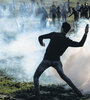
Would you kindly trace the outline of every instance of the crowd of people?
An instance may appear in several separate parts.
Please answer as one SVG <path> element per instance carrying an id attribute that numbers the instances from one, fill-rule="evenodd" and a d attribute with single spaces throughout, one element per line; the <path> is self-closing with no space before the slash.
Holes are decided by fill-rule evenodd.
<path id="1" fill-rule="evenodd" d="M 60 4 L 57 7 L 54 1 L 51 6 L 47 8 L 46 5 L 43 5 L 43 0 L 40 0 L 40 2 L 35 2 L 35 0 L 31 0 L 31 2 L 27 3 L 25 2 L 19 3 L 17 14 L 13 13 L 17 9 L 15 2 L 9 3 L 8 6 L 9 16 L 12 16 L 13 14 L 15 15 L 19 14 L 17 15 L 25 17 L 31 17 L 29 16 L 33 15 L 37 18 L 40 18 L 40 23 L 42 27 L 46 27 L 47 23 L 47 19 L 52 19 L 52 21 L 50 22 L 52 25 L 56 25 L 57 23 L 58 27 L 60 27 L 62 23 L 67 21 L 67 18 L 73 15 L 74 15 L 74 26 L 76 26 L 76 24 L 80 18 L 84 18 L 89 19 L 90 17 L 90 4 L 89 6 L 87 2 L 83 3 L 85 4 L 80 4 L 78 1 L 76 7 L 71 7 L 69 3 L 69 6 L 68 3 L 64 2 Z M 2 14 L 6 9 L 7 11 L 7 5 L 0 5 L 0 16 L 1 18 L 3 14 Z"/>
<path id="2" fill-rule="evenodd" d="M 74 18 L 74 22 L 73 20 L 74 24 L 74 27 L 78 25 L 77 24 L 78 20 L 82 18 L 87 19 L 89 19 L 90 17 L 90 4 L 89 6 L 87 2 L 83 3 L 85 4 L 80 4 L 78 1 L 76 7 L 72 7 L 68 6 L 68 4 L 64 2 L 65 3 L 63 3 L 58 6 L 56 6 L 54 2 L 53 3 L 50 7 L 49 12 L 46 11 L 48 10 L 46 10 L 44 6 L 43 9 L 44 7 L 44 11 L 42 11 L 42 8 L 41 9 L 39 3 L 37 3 L 36 13 L 36 17 L 37 15 L 41 15 L 41 13 L 43 18 L 44 15 L 44 19 L 42 18 L 42 22 L 44 23 L 46 23 L 46 19 L 49 18 L 53 19 L 52 20 L 52 24 L 55 25 L 57 21 L 58 25 L 58 26 L 62 25 L 60 24 L 67 21 L 67 18 L 72 16 L 73 14 Z M 45 25 L 47 24 L 43 24 Z"/>

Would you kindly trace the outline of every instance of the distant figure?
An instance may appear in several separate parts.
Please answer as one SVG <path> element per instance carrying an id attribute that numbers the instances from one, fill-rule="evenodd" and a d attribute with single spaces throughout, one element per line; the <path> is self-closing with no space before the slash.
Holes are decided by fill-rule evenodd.
<path id="1" fill-rule="evenodd" d="M 58 28 L 60 28 L 61 22 L 60 21 L 61 15 L 61 11 L 59 5 L 57 8 L 56 14 L 57 13 L 58 24 Z"/>
<path id="2" fill-rule="evenodd" d="M 50 6 L 49 15 L 50 18 L 52 18 L 52 6 Z"/>
<path id="3" fill-rule="evenodd" d="M 7 8 L 5 4 L 0 4 L 0 17 L 4 17 L 6 14 L 6 12 Z"/>
<path id="4" fill-rule="evenodd" d="M 48 14 L 45 8 L 43 7 L 42 6 L 41 13 L 41 26 L 42 28 L 46 28 L 46 19 L 48 18 Z"/>
<path id="5" fill-rule="evenodd" d="M 89 19 L 90 17 L 90 4 L 88 8 L 89 10 Z"/>
<path id="6" fill-rule="evenodd" d="M 82 4 L 80 8 L 80 18 L 84 18 L 84 5 Z"/>
<path id="7" fill-rule="evenodd" d="M 69 13 L 71 14 L 71 7 L 69 5 L 68 12 Z"/>
<path id="8" fill-rule="evenodd" d="M 3 12 L 4 11 L 5 11 L 7 7 L 5 6 L 7 5 L 2 5 Z"/>
<path id="9" fill-rule="evenodd" d="M 46 52 L 44 56 L 43 60 L 39 66 L 38 67 L 34 75 L 34 83 L 36 95 L 36 100 L 41 100 L 40 97 L 39 79 L 39 78 L 44 71 L 51 66 L 56 69 L 56 70 L 61 78 L 75 91 L 78 95 L 78 96 L 82 97 L 83 96 L 81 92 L 78 89 L 68 77 L 64 74 L 63 69 L 62 63 L 60 59 L 60 58 L 69 46 L 70 47 L 82 47 L 84 45 L 87 35 L 89 28 L 88 24 L 85 29 L 85 35 L 84 33 L 83 37 L 80 42 L 77 42 L 73 41 L 66 37 L 66 35 L 71 28 L 70 24 L 66 22 L 64 22 L 61 29 L 61 33 L 56 32 L 52 32 L 48 34 L 39 36 L 39 41 L 41 45 L 41 46 L 45 46 L 44 41 L 43 43 L 43 39 L 50 39 L 50 42 L 46 50 Z"/>
<path id="10" fill-rule="evenodd" d="M 72 12 L 69 16 L 69 17 L 73 15 L 74 15 L 74 21 L 78 21 L 79 18 L 78 13 L 75 9 L 76 8 L 72 8 Z"/>
<path id="11" fill-rule="evenodd" d="M 88 18 L 88 4 L 86 2 L 84 5 L 84 17 L 87 18 Z"/>
<path id="12" fill-rule="evenodd" d="M 30 5 L 27 5 L 27 10 L 26 8 L 27 14 L 26 12 L 27 16 L 31 16 L 33 14 L 34 6 L 35 5 L 30 4 L 32 5 L 28 4 Z"/>
<path id="13" fill-rule="evenodd" d="M 35 14 L 37 18 L 41 13 L 41 8 L 39 3 L 37 1 L 37 3 L 35 10 Z"/>
<path id="14" fill-rule="evenodd" d="M 79 18 L 78 12 L 74 9 L 76 8 L 72 8 L 72 12 L 70 16 L 69 14 L 69 17 L 73 15 L 74 15 L 74 28 L 76 31 L 77 27 L 77 23 Z"/>
<path id="15" fill-rule="evenodd" d="M 53 1 L 53 4 L 51 8 L 50 7 L 51 11 L 51 15 L 53 24 L 54 26 L 55 24 L 56 12 L 56 6 Z"/>
<path id="16" fill-rule="evenodd" d="M 61 9 L 62 22 L 66 22 L 67 13 L 68 11 L 67 12 L 66 8 L 65 4 L 64 4 Z"/>
<path id="17" fill-rule="evenodd" d="M 13 13 L 13 4 L 11 2 L 9 5 L 9 10 L 11 16 Z"/>
<path id="18" fill-rule="evenodd" d="M 23 3 L 21 3 L 19 7 L 19 12 L 20 16 L 24 16 L 25 10 Z"/>
<path id="19" fill-rule="evenodd" d="M 80 8 L 81 6 L 79 2 L 77 2 L 76 9 L 78 13 L 78 17 L 80 13 L 78 12 L 80 12 Z"/>
<path id="20" fill-rule="evenodd" d="M 71 13 L 70 1 L 71 0 L 68 0 L 68 5 L 67 3 L 68 9 L 68 13 Z"/>

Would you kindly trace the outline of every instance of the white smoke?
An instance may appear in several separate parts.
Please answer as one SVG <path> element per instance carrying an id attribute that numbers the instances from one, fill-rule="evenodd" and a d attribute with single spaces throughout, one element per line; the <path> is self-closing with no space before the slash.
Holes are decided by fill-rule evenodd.
<path id="1" fill-rule="evenodd" d="M 45 40 L 44 42 L 46 43 L 46 47 L 41 47 L 38 41 L 38 36 L 44 34 L 46 34 L 53 31 L 56 31 L 56 28 L 51 28 L 41 29 L 39 25 L 40 20 L 37 18 L 36 20 L 36 18 L 32 16 L 29 18 L 10 18 L 12 19 L 5 17 L 0 19 L 0 70 L 2 70 L 7 74 L 11 76 L 15 79 L 19 81 L 32 81 L 33 76 L 36 69 L 43 58 L 45 51 L 46 48 L 49 41 L 50 40 Z M 68 48 L 68 49 L 62 57 L 63 66 L 65 74 L 75 83 L 75 85 L 84 90 L 84 92 L 85 92 L 89 91 L 90 87 L 90 71 L 89 73 L 90 67 L 90 60 L 89 62 L 90 56 L 90 47 L 89 43 L 90 43 L 89 37 L 90 39 L 90 35 L 89 33 L 85 44 L 84 47 L 80 48 Z M 88 22 L 89 26 L 90 24 L 89 20 L 80 20 L 78 30 L 76 33 L 71 32 L 73 33 L 69 36 L 72 40 L 79 41 L 82 37 L 83 36 L 85 27 Z M 53 77 L 54 77 L 52 82 L 54 82 L 54 81 L 57 76 L 56 72 L 52 73 L 54 69 L 49 68 L 51 69 L 46 70 L 44 74 L 42 76 L 44 80 L 45 77 L 45 81 L 50 75 Z M 25 27 L 23 28 L 25 28 L 24 32 L 20 32 L 20 23 L 24 23 Z M 52 81 L 48 81 L 49 83 Z M 62 81 L 59 79 L 58 79 L 58 80 Z M 53 75 L 55 76 L 52 76 Z"/>
<path id="2" fill-rule="evenodd" d="M 41 47 L 38 41 L 38 39 L 39 35 L 44 34 L 51 32 L 51 30 L 55 30 L 55 28 L 49 29 L 41 29 L 39 24 L 39 19 L 33 18 L 35 17 L 25 18 L 24 16 L 23 21 L 23 22 L 25 26 L 24 28 L 24 32 L 20 32 L 20 26 L 19 28 L 20 23 L 22 20 L 22 18 L 4 18 L 6 17 L 0 19 L 0 25 L 1 29 L 0 30 L 0 62 L 0 70 L 2 70 L 9 75 L 15 78 L 16 80 L 21 81 L 28 81 L 32 80 L 34 73 L 39 64 L 43 58 L 45 50 L 45 48 Z M 45 42 L 47 42 L 46 45 L 48 44 L 48 41 Z"/>
<path id="3" fill-rule="evenodd" d="M 73 48 L 69 48 L 67 52 L 68 52 L 68 56 L 67 60 L 65 64 L 65 68 L 66 72 L 68 75 L 69 76 L 70 76 L 75 84 L 81 88 L 84 89 L 84 92 L 89 91 L 90 91 L 90 84 L 89 86 L 90 80 L 90 60 L 89 62 L 90 58 L 90 44 L 89 46 L 90 40 L 90 31 L 89 31 L 86 42 L 85 43 L 83 47 L 74 49 L 75 48 L 71 49 Z M 88 20 L 82 20 L 79 22 L 79 26 L 78 31 L 76 34 L 76 38 L 80 40 L 82 37 L 85 31 L 85 28 L 86 24 L 89 24 L 90 27 L 90 21 Z"/>

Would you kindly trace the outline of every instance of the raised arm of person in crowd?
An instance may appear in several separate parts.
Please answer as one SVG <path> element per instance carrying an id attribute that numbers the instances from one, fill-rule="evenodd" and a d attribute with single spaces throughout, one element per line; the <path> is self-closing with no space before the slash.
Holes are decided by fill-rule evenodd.
<path id="1" fill-rule="evenodd" d="M 72 8 L 72 13 L 67 17 L 71 17 L 74 13 L 74 8 Z"/>
<path id="2" fill-rule="evenodd" d="M 67 39 L 68 46 L 75 47 L 82 47 L 84 44 L 86 40 L 87 35 L 89 30 L 89 25 L 87 23 L 85 30 L 85 32 L 80 42 L 77 42 L 73 41 L 68 38 Z"/>
<path id="3" fill-rule="evenodd" d="M 73 11 L 72 13 L 67 17 L 71 17 L 73 15 Z"/>

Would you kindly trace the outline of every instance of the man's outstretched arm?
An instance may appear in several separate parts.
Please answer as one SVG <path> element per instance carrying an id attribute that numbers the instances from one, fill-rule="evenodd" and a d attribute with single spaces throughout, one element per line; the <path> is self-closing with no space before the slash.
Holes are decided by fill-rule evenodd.
<path id="1" fill-rule="evenodd" d="M 41 46 L 45 46 L 44 41 L 43 43 L 43 39 L 50 39 L 52 37 L 53 33 L 48 33 L 50 34 L 47 34 L 39 36 L 38 41 L 39 39 L 39 44 L 40 42 Z"/>
<path id="2" fill-rule="evenodd" d="M 86 40 L 89 29 L 89 25 L 87 24 L 85 29 L 85 33 L 84 33 L 83 37 L 80 42 L 76 42 L 69 39 L 67 39 L 68 45 L 72 47 L 82 47 L 84 44 Z"/>

